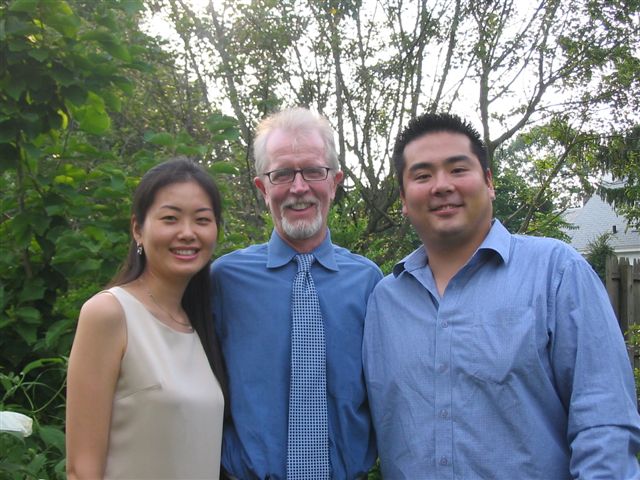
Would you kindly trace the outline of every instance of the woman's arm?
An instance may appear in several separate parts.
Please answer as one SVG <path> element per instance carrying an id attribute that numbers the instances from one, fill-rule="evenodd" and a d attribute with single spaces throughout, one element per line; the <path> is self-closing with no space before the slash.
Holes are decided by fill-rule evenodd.
<path id="1" fill-rule="evenodd" d="M 66 434 L 67 464 L 67 473 L 69 480 L 90 479 L 99 479 L 103 477 L 106 463 L 109 433 L 114 393 L 118 378 L 121 361 L 127 343 L 124 313 L 120 304 L 111 294 L 102 292 L 89 299 L 83 306 L 80 312 L 76 334 L 70 354 L 67 385 Z"/>

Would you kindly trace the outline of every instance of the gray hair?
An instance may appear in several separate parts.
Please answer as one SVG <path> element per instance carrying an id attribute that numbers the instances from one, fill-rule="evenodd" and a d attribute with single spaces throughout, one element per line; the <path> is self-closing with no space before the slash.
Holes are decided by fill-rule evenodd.
<path id="1" fill-rule="evenodd" d="M 253 145 L 253 151 L 255 162 L 255 168 L 258 175 L 264 173 L 269 161 L 267 157 L 266 145 L 270 134 L 275 130 L 280 129 L 295 135 L 296 139 L 313 132 L 318 132 L 323 140 L 325 148 L 325 155 L 329 167 L 335 170 L 340 170 L 334 138 L 334 132 L 327 119 L 305 108 L 297 107 L 283 110 L 266 117 L 258 124 Z"/>

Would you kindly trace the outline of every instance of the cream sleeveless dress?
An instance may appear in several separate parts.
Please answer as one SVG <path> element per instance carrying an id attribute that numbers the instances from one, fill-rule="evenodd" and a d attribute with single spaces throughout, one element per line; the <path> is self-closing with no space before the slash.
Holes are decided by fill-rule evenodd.
<path id="1" fill-rule="evenodd" d="M 198 334 L 177 332 L 161 322 L 150 313 L 139 300 L 122 288 L 114 287 L 109 290 L 121 304 L 125 312 L 127 333 L 127 347 L 123 357 L 113 405 L 105 479 L 219 479 L 224 399 L 219 385 L 210 367 Z"/>

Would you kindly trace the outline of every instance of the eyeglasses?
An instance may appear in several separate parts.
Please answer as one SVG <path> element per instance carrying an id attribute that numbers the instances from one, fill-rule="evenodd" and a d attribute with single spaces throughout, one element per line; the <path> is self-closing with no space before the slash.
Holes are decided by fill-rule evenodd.
<path id="1" fill-rule="evenodd" d="M 270 182 L 275 185 L 291 183 L 295 180 L 296 174 L 300 173 L 303 179 L 308 182 L 312 182 L 325 180 L 328 176 L 328 173 L 333 169 L 328 167 L 308 167 L 300 169 L 290 169 L 292 168 L 279 169 L 263 173 L 268 177 Z"/>

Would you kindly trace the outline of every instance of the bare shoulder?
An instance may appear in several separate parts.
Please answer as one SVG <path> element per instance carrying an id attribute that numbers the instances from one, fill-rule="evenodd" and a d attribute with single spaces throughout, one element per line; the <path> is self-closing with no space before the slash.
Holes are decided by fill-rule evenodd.
<path id="1" fill-rule="evenodd" d="M 95 295 L 85 302 L 81 309 L 78 322 L 80 327 L 88 328 L 94 330 L 117 332 L 125 328 L 125 314 L 121 304 L 111 293 L 104 291 Z"/>

